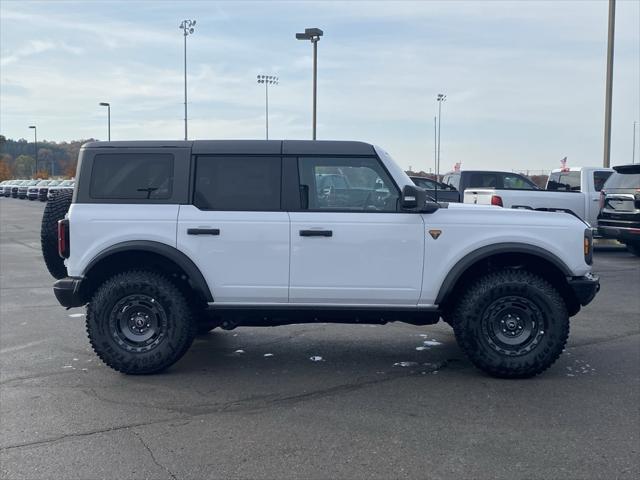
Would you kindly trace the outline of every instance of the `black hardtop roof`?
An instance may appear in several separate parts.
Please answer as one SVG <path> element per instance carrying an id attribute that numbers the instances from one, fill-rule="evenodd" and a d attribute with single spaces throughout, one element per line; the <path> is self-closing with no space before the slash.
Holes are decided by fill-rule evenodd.
<path id="1" fill-rule="evenodd" d="M 206 140 L 178 141 L 128 141 L 90 142 L 83 145 L 82 149 L 107 148 L 191 148 L 192 154 L 274 154 L 297 155 L 334 155 L 338 154 L 359 155 L 374 155 L 375 151 L 373 145 L 363 142 L 356 141 L 312 140 Z"/>

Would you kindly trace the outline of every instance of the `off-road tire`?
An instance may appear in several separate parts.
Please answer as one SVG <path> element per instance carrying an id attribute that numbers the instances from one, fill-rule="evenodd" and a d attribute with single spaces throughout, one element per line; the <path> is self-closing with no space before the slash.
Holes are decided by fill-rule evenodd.
<path id="1" fill-rule="evenodd" d="M 453 326 L 458 344 L 475 366 L 492 376 L 502 378 L 527 378 L 539 374 L 551 366 L 563 351 L 569 332 L 569 318 L 565 302 L 556 289 L 544 279 L 525 270 L 507 269 L 485 275 L 470 286 L 454 309 Z M 528 333 L 525 327 L 519 334 L 517 329 L 525 326 L 520 316 L 527 318 L 531 332 L 527 337 L 507 337 Z M 507 320 L 511 329 L 516 322 L 515 330 L 499 330 L 505 325 L 503 320 Z M 523 341 L 517 346 L 504 344 L 501 339 L 514 342 Z M 518 315 L 518 322 L 512 321 L 512 312 L 514 321 Z"/>
<path id="2" fill-rule="evenodd" d="M 94 351 L 105 364 L 117 371 L 128 374 L 151 374 L 163 371 L 181 358 L 192 344 L 196 331 L 196 323 L 183 293 L 165 275 L 148 271 L 128 271 L 109 278 L 98 288 L 92 297 L 87 308 L 86 326 L 89 339 Z M 135 322 L 147 312 L 156 326 L 155 333 L 145 342 L 139 341 L 143 336 L 138 336 L 129 329 L 123 327 L 123 323 Z"/>
<path id="3" fill-rule="evenodd" d="M 63 259 L 59 256 L 58 249 L 58 221 L 64 218 L 71 204 L 72 198 L 72 192 L 61 192 L 55 199 L 47 203 L 44 210 L 41 225 L 41 245 L 42 253 L 46 267 L 52 276 L 57 279 L 61 279 L 67 277 L 67 272 Z"/>
<path id="4" fill-rule="evenodd" d="M 640 242 L 634 242 L 632 243 L 630 242 L 626 244 L 626 246 L 627 250 L 631 253 L 636 256 L 640 256 Z"/>

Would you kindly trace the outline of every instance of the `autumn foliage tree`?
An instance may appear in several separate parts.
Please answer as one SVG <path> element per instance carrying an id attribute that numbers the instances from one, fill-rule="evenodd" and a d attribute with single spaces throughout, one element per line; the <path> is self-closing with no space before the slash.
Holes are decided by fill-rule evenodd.
<path id="1" fill-rule="evenodd" d="M 4 161 L 0 161 L 0 181 L 2 181 L 7 180 L 12 178 L 12 174 L 11 169 L 9 165 L 6 161 L 2 160 Z"/>

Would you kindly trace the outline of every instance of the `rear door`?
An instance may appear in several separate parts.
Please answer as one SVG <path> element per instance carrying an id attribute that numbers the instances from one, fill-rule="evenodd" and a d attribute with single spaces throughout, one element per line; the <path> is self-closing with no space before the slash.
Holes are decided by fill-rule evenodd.
<path id="1" fill-rule="evenodd" d="M 377 157 L 312 157 L 293 158 L 300 195 L 300 210 L 290 212 L 291 224 L 291 260 L 289 297 L 291 303 L 338 305 L 416 305 L 421 291 L 424 254 L 424 224 L 421 214 L 400 213 L 397 208 L 400 191 Z M 323 189 L 320 180 L 328 175 L 344 176 L 343 189 Z"/>
<path id="2" fill-rule="evenodd" d="M 179 212 L 177 242 L 179 249 L 186 254 L 198 265 L 208 284 L 216 303 L 286 303 L 288 299 L 289 265 L 289 215 L 281 207 L 281 169 L 282 161 L 280 155 L 266 156 L 238 155 L 234 156 L 200 155 L 195 158 L 195 164 L 193 200 L 190 205 L 182 205 Z"/>

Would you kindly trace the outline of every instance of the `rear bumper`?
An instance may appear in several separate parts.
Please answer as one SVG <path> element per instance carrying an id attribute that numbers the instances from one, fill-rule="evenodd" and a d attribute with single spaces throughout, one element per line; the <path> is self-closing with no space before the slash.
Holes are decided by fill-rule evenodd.
<path id="1" fill-rule="evenodd" d="M 601 236 L 607 238 L 611 238 L 623 241 L 640 241 L 640 225 L 634 227 L 629 227 L 599 226 L 598 231 Z"/>
<path id="2" fill-rule="evenodd" d="M 572 289 L 581 305 L 584 306 L 588 305 L 594 298 L 600 289 L 599 277 L 598 277 L 590 273 L 582 277 L 574 277 L 568 280 L 568 284 Z"/>
<path id="3" fill-rule="evenodd" d="M 66 277 L 55 282 L 53 287 L 54 293 L 59 303 L 64 307 L 70 308 L 75 307 L 80 307 L 86 303 L 82 298 L 80 294 L 80 286 L 82 281 L 82 277 Z"/>

